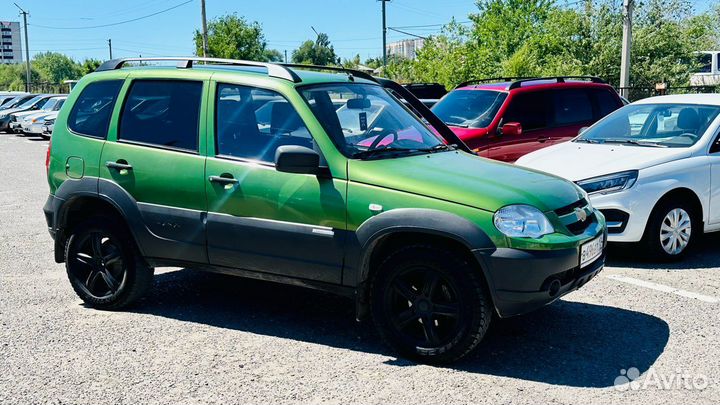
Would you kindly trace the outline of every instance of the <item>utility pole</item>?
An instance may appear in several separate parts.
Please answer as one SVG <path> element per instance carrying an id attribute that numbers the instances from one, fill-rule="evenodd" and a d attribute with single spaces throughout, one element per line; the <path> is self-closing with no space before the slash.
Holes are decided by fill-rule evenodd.
<path id="1" fill-rule="evenodd" d="M 108 39 L 109 55 L 110 60 L 114 59 L 113 58 L 112 49 L 112 44 L 111 39 Z"/>
<path id="2" fill-rule="evenodd" d="M 201 5 L 202 27 L 202 47 L 203 57 L 207 57 L 209 51 L 208 48 L 208 36 L 206 16 L 206 11 L 205 0 L 201 0 Z"/>
<path id="3" fill-rule="evenodd" d="M 623 33 L 621 59 L 620 84 L 621 96 L 627 98 L 629 94 L 630 72 L 631 57 L 632 37 L 632 24 L 633 0 L 623 0 Z"/>
<path id="4" fill-rule="evenodd" d="M 288 61 L 287 50 L 284 50 L 284 62 L 287 63 L 288 63 Z"/>
<path id="5" fill-rule="evenodd" d="M 23 16 L 24 24 L 25 47 L 26 55 L 26 92 L 30 92 L 31 71 L 30 68 L 29 45 L 28 37 L 27 18 L 29 13 L 24 10 L 16 3 L 14 4 L 20 11 Z"/>
<path id="6" fill-rule="evenodd" d="M 383 66 L 386 66 L 387 62 L 386 35 L 387 37 L 386 14 L 386 2 L 391 0 L 379 0 L 382 4 L 382 29 L 383 33 L 382 40 L 383 53 L 382 51 L 383 59 Z"/>

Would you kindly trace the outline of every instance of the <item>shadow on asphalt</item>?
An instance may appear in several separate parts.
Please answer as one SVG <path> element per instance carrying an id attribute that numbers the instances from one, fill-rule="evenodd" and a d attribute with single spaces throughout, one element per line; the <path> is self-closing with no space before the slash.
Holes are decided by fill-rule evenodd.
<path id="1" fill-rule="evenodd" d="M 462 371 L 517 378 L 551 384 L 584 387 L 610 387 L 621 369 L 635 367 L 644 373 L 663 352 L 669 336 L 669 326 L 662 320 L 646 314 L 612 307 L 561 301 L 525 316 L 496 321 L 475 353 L 450 367 Z M 350 300 L 325 293 L 301 288 L 189 270 L 157 274 L 153 293 L 136 307 L 134 311 L 190 322 L 354 350 L 393 356 L 380 340 L 369 321 L 358 323 L 354 321 L 354 303 Z M 413 362 L 397 358 L 386 363 L 396 366 L 415 366 Z"/>
<path id="2" fill-rule="evenodd" d="M 653 270 L 654 269 L 665 271 L 668 270 L 684 270 L 714 268 L 720 266 L 720 232 L 714 232 L 702 236 L 697 243 L 682 260 L 675 262 L 659 262 L 651 258 L 645 257 L 639 254 L 639 247 L 631 244 L 609 244 L 607 265 L 613 267 L 636 268 Z"/>

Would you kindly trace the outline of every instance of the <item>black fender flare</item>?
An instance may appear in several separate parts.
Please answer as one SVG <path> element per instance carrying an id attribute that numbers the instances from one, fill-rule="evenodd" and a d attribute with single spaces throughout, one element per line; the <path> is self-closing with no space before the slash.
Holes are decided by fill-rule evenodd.
<path id="1" fill-rule="evenodd" d="M 144 224 L 136 201 L 128 192 L 114 182 L 94 177 L 84 177 L 80 179 L 68 179 L 59 186 L 55 193 L 55 205 L 54 230 L 62 230 L 66 222 L 67 213 L 75 200 L 86 197 L 98 199 L 113 206 L 121 215 L 133 237 L 137 242 L 153 236 Z M 143 243 L 135 243 L 143 255 Z M 61 238 L 56 238 L 56 242 L 60 242 Z"/>
<path id="2" fill-rule="evenodd" d="M 424 233 L 448 238 L 460 243 L 474 254 L 476 251 L 491 252 L 496 249 L 495 245 L 485 232 L 475 224 L 467 219 L 453 213 L 433 209 L 411 208 L 401 208 L 387 211 L 372 217 L 363 223 L 355 232 L 359 250 L 358 263 L 358 282 L 366 282 L 370 271 L 369 265 L 373 249 L 382 238 L 391 234 L 401 232 L 409 232 Z M 478 263 L 488 284 L 492 283 L 488 272 L 479 261 Z"/>

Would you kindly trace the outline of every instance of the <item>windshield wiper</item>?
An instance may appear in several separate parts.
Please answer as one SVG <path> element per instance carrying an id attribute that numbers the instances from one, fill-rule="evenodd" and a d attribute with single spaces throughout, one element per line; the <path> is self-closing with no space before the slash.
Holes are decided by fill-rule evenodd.
<path id="1" fill-rule="evenodd" d="M 656 142 L 648 141 L 641 141 L 629 139 L 605 139 L 602 143 L 608 143 L 627 144 L 640 146 L 655 147 L 667 147 L 666 145 L 662 145 Z"/>
<path id="2" fill-rule="evenodd" d="M 574 142 L 583 142 L 587 143 L 596 144 L 603 143 L 600 141 L 595 139 L 577 138 L 579 139 L 575 139 Z"/>
<path id="3" fill-rule="evenodd" d="M 445 122 L 446 125 L 451 126 L 463 128 L 467 128 L 470 126 L 467 124 L 457 123 Z"/>
<path id="4" fill-rule="evenodd" d="M 451 151 L 456 149 L 458 145 L 452 144 L 439 144 L 429 148 L 419 149 L 416 150 L 423 152 L 429 152 L 431 153 L 443 151 Z"/>
<path id="5" fill-rule="evenodd" d="M 352 156 L 354 158 L 364 159 L 368 159 L 387 154 L 396 155 L 401 154 L 424 153 L 428 152 L 430 150 L 418 149 L 399 148 L 393 147 L 389 147 L 385 148 L 381 148 L 373 149 L 362 151 L 355 152 Z"/>

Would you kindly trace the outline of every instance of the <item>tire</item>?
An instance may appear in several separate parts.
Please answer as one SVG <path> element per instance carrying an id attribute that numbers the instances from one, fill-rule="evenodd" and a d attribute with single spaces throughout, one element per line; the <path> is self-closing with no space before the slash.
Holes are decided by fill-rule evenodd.
<path id="1" fill-rule="evenodd" d="M 648 258 L 653 260 L 668 261 L 674 261 L 682 259 L 693 247 L 702 232 L 702 221 L 699 213 L 693 205 L 681 199 L 666 199 L 660 201 L 653 210 L 648 221 L 641 243 Z M 672 232 L 673 228 L 678 230 L 677 234 Z M 673 240 L 677 241 L 674 246 Z"/>
<path id="2" fill-rule="evenodd" d="M 66 243 L 65 252 L 66 271 L 70 282 L 77 295 L 89 306 L 97 309 L 116 310 L 126 307 L 141 298 L 149 289 L 152 284 L 153 270 L 144 263 L 130 235 L 114 218 L 102 216 L 90 218 L 73 229 Z"/>
<path id="3" fill-rule="evenodd" d="M 439 364 L 458 360 L 473 350 L 483 338 L 492 318 L 491 302 L 488 295 L 479 269 L 469 264 L 464 258 L 447 250 L 431 246 L 415 245 L 402 248 L 387 256 L 376 271 L 370 286 L 370 303 L 373 320 L 383 340 L 402 356 L 421 362 Z"/>

